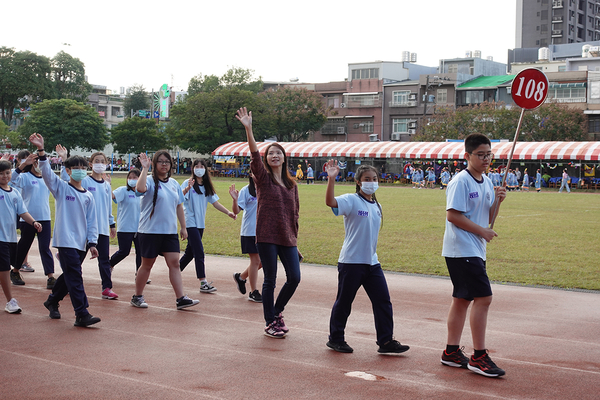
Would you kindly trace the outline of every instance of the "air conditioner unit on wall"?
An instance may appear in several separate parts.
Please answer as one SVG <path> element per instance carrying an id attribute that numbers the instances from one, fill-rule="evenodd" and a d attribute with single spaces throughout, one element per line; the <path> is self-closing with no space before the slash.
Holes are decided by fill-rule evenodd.
<path id="1" fill-rule="evenodd" d="M 391 140 L 394 141 L 399 141 L 400 139 L 400 133 L 392 133 L 391 136 Z"/>
<path id="2" fill-rule="evenodd" d="M 417 98 L 417 94 L 415 93 L 410 93 L 408 97 L 408 100 L 416 100 Z"/>
<path id="3" fill-rule="evenodd" d="M 340 106 L 342 108 L 346 108 L 347 106 L 347 104 L 345 103 L 341 103 Z"/>
<path id="4" fill-rule="evenodd" d="M 369 141 L 372 142 L 377 142 L 378 140 L 378 135 L 376 134 L 370 134 L 369 137 Z"/>
<path id="5" fill-rule="evenodd" d="M 340 134 L 345 134 L 345 128 L 343 127 L 337 127 L 337 133 Z"/>
<path id="6" fill-rule="evenodd" d="M 416 133 L 416 129 L 408 129 L 408 134 L 414 134 Z"/>
<path id="7" fill-rule="evenodd" d="M 415 129 L 417 126 L 417 122 L 415 121 L 410 121 L 408 124 L 408 128 L 411 129 Z"/>

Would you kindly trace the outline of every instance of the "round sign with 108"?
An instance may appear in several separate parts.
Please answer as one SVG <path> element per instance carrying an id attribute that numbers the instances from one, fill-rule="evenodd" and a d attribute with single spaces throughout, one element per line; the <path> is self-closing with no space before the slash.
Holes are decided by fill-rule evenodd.
<path id="1" fill-rule="evenodd" d="M 548 91 L 549 84 L 546 75 L 537 69 L 533 68 L 529 68 L 523 70 L 517 74 L 512 83 L 511 90 L 511 96 L 516 105 L 524 109 L 529 109 L 529 110 L 537 108 L 545 101 Z"/>

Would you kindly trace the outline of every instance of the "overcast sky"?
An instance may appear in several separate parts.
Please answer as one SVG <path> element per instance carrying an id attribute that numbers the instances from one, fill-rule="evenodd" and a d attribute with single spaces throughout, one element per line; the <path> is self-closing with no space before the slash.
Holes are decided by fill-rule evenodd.
<path id="1" fill-rule="evenodd" d="M 113 90 L 141 83 L 148 90 L 159 88 L 163 83 L 172 84 L 176 90 L 186 89 L 190 78 L 199 74 L 220 76 L 233 66 L 252 70 L 265 81 L 287 81 L 296 77 L 302 82 L 319 82 L 340 81 L 347 77 L 347 64 L 355 62 L 388 61 L 401 61 L 402 50 L 417 53 L 417 64 L 436 67 L 440 59 L 464 57 L 466 50 L 481 50 L 483 59 L 491 55 L 495 61 L 507 63 L 507 50 L 515 47 L 515 26 L 516 0 L 485 2 L 474 0 L 441 1 L 381 0 L 344 1 L 334 0 L 307 0 L 296 2 L 261 0 L 250 2 L 235 0 L 155 1 L 107 0 L 95 2 L 64 0 L 32 0 L 4 8 L 0 27 L 0 45 L 33 52 L 50 57 L 63 50 L 84 62 L 90 84 L 104 85 Z"/>

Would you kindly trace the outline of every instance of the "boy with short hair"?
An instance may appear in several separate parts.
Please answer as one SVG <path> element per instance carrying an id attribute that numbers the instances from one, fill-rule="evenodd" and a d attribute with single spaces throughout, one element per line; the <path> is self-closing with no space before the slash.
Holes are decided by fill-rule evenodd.
<path id="1" fill-rule="evenodd" d="M 43 179 L 55 199 L 55 222 L 53 238 L 53 247 L 58 248 L 58 254 L 63 272 L 58 278 L 52 291 L 43 305 L 49 310 L 50 319 L 60 319 L 59 303 L 68 293 L 76 315 L 75 326 L 86 327 L 100 322 L 100 318 L 92 316 L 87 309 L 89 305 L 84 288 L 81 265 L 89 248 L 92 258 L 98 257 L 98 252 L 96 248 L 98 237 L 98 224 L 93 195 L 82 187 L 81 181 L 87 176 L 88 162 L 81 156 L 73 156 L 67 159 L 64 164 L 70 179 L 68 183 L 62 180 L 52 171 L 44 149 L 44 138 L 35 132 L 28 140 L 36 147 Z"/>
<path id="2" fill-rule="evenodd" d="M 485 343 L 485 335 L 488 311 L 492 300 L 492 291 L 486 271 L 486 243 L 498 235 L 488 226 L 498 208 L 497 204 L 506 198 L 506 187 L 494 187 L 489 178 L 484 174 L 493 157 L 490 140 L 483 134 L 470 134 L 465 140 L 465 158 L 468 163 L 467 168 L 455 176 L 450 182 L 447 189 L 446 224 L 442 254 L 445 258 L 451 280 L 453 284 L 453 297 L 447 321 L 448 331 L 447 346 L 440 361 L 445 365 L 467 369 L 488 377 L 498 377 L 504 375 L 505 371 L 497 367 L 488 354 Z M 463 353 L 460 342 L 468 308 L 472 301 L 470 324 L 473 339 L 474 353 L 470 359 Z"/>

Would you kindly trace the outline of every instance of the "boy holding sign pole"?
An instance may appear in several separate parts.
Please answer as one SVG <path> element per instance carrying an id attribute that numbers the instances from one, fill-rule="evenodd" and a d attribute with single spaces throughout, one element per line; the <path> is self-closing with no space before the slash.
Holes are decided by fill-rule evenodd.
<path id="1" fill-rule="evenodd" d="M 488 225 L 498 207 L 493 207 L 504 200 L 506 196 L 506 188 L 502 186 L 495 188 L 489 178 L 484 174 L 493 158 L 490 140 L 483 134 L 470 134 L 465 140 L 465 158 L 468 163 L 467 168 L 456 175 L 450 182 L 447 189 L 446 224 L 442 254 L 445 258 L 453 286 L 452 301 L 447 322 L 448 332 L 446 349 L 442 355 L 441 361 L 444 365 L 468 369 L 482 375 L 489 377 L 498 377 L 506 374 L 490 358 L 486 347 L 485 338 L 488 312 L 492 299 L 492 291 L 486 271 L 486 243 L 498 235 Z M 470 323 L 474 349 L 474 354 L 470 359 L 463 353 L 460 343 L 468 309 L 471 304 Z"/>

